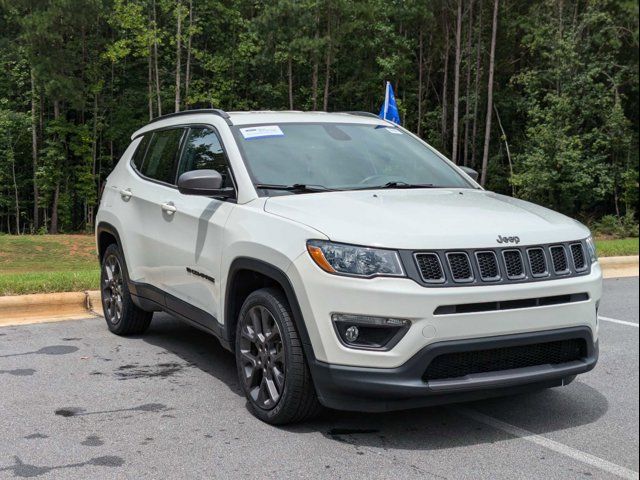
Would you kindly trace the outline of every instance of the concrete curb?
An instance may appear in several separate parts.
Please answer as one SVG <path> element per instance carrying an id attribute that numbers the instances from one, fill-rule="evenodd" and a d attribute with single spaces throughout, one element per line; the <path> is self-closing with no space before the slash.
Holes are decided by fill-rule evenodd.
<path id="1" fill-rule="evenodd" d="M 37 294 L 0 297 L 0 326 L 16 325 L 26 323 L 39 323 L 43 322 L 85 318 L 97 315 L 102 315 L 102 310 L 99 291 L 86 291 L 84 292 L 66 292 L 46 294 Z"/>
<path id="2" fill-rule="evenodd" d="M 599 259 L 600 264 L 603 271 L 604 278 L 631 277 L 639 275 L 639 256 L 634 256 L 603 257 Z"/>
<path id="3" fill-rule="evenodd" d="M 53 293 L 49 294 L 38 294 L 0 297 L 0 326 L 47 322 L 74 319 L 103 316 L 101 300 L 99 291 Z M 624 256 L 622 257 L 606 257 L 600 258 L 600 264 L 605 278 L 639 276 L 639 256 Z"/>

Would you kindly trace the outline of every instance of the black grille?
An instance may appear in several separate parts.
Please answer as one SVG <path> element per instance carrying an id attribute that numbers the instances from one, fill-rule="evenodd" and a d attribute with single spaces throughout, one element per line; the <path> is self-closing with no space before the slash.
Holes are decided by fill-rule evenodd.
<path id="1" fill-rule="evenodd" d="M 563 246 L 554 246 L 550 248 L 554 270 L 556 274 L 562 274 L 568 272 L 568 263 L 566 254 L 565 250 Z"/>
<path id="2" fill-rule="evenodd" d="M 497 260 L 495 253 L 490 251 L 484 252 L 477 252 L 476 254 L 480 275 L 483 281 L 494 281 L 500 279 L 500 273 Z"/>
<path id="3" fill-rule="evenodd" d="M 586 267 L 586 263 L 585 256 L 583 248 L 581 244 L 577 243 L 578 244 L 572 244 L 570 248 L 575 269 L 578 271 L 584 270 Z"/>
<path id="4" fill-rule="evenodd" d="M 543 276 L 547 274 L 547 267 L 544 252 L 542 248 L 532 248 L 527 251 L 531 270 L 534 276 Z"/>
<path id="5" fill-rule="evenodd" d="M 437 254 L 433 253 L 425 253 L 423 254 L 416 254 L 416 260 L 422 277 L 425 282 L 434 283 L 444 282 L 445 278 L 441 263 Z"/>
<path id="6" fill-rule="evenodd" d="M 536 366 L 549 364 L 556 365 L 582 359 L 587 356 L 586 343 L 582 338 L 519 346 L 464 352 L 449 353 L 438 356 L 431 362 L 423 376 L 424 381 L 456 378 L 468 375 Z"/>
<path id="7" fill-rule="evenodd" d="M 503 253 L 507 275 L 510 279 L 515 279 L 519 278 L 524 277 L 524 266 L 521 254 L 519 250 L 507 250 L 502 252 Z"/>
<path id="8" fill-rule="evenodd" d="M 412 269 L 409 265 L 406 272 L 413 280 L 426 287 L 452 287 L 461 285 L 470 286 L 493 285 L 512 283 L 534 282 L 585 275 L 590 272 L 590 265 L 586 243 L 576 240 L 568 242 L 549 245 L 532 245 L 489 248 L 444 250 L 445 249 L 416 251 L 400 250 L 401 259 L 414 263 Z"/>
<path id="9" fill-rule="evenodd" d="M 467 254 L 462 252 L 457 253 L 448 253 L 447 257 L 451 271 L 452 277 L 456 282 L 467 282 L 473 280 L 473 274 L 469 258 Z"/>

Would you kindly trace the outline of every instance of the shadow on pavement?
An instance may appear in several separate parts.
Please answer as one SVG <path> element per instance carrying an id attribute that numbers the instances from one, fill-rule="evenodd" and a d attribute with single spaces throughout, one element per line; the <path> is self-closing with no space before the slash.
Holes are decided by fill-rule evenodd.
<path id="1" fill-rule="evenodd" d="M 369 413 L 325 411 L 320 418 L 304 424 L 280 427 L 284 431 L 302 433 L 319 432 L 329 439 L 358 446 L 388 449 L 433 450 L 501 441 L 509 436 L 492 428 L 470 420 L 457 411 L 457 405 L 452 405 L 384 413 Z M 608 409 L 607 399 L 597 390 L 577 380 L 569 386 L 513 396 L 484 400 L 462 404 L 466 408 L 473 409 L 509 421 L 538 434 L 542 434 L 576 427 L 594 422 L 604 415 Z M 167 315 L 156 314 L 152 326 L 142 339 L 151 344 L 170 351 L 185 361 L 223 382 L 230 390 L 237 394 L 239 403 L 245 400 L 238 383 L 233 355 L 224 349 L 216 339 Z"/>

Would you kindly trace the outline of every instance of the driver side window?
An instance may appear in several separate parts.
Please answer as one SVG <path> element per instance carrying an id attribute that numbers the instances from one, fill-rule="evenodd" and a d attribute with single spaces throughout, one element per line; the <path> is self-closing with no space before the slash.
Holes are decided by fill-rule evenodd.
<path id="1" fill-rule="evenodd" d="M 221 175 L 223 180 L 222 187 L 233 187 L 227 158 L 217 135 L 214 131 L 208 128 L 190 128 L 178 170 L 178 178 L 183 173 L 195 170 L 210 169 L 218 171 Z"/>

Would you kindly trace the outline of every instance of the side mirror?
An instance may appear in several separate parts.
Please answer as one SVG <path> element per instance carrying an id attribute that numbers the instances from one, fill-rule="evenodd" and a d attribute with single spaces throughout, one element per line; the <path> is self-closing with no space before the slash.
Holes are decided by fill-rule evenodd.
<path id="1" fill-rule="evenodd" d="M 469 167 L 464 166 L 460 166 L 459 168 L 470 177 L 475 181 L 477 182 L 479 175 L 479 173 L 475 170 Z"/>
<path id="2" fill-rule="evenodd" d="M 232 196 L 234 189 L 226 188 L 222 188 L 222 184 L 223 180 L 221 174 L 217 171 L 204 169 L 186 172 L 181 175 L 178 180 L 178 189 L 180 193 L 188 195 L 217 196 Z"/>

